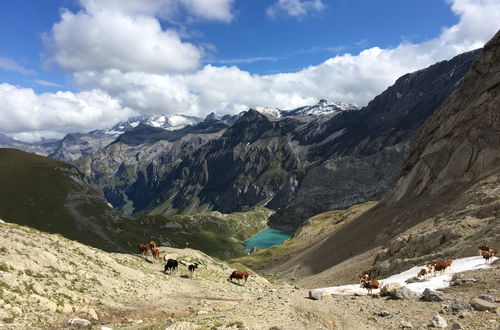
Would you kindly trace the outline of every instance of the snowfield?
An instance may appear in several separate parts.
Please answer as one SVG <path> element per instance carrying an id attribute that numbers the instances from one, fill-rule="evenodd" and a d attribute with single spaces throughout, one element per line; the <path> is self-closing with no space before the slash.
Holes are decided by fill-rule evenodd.
<path id="1" fill-rule="evenodd" d="M 489 266 L 481 256 L 477 256 L 473 257 L 469 257 L 453 260 L 452 264 L 447 270 L 445 274 L 439 274 L 435 276 L 427 277 L 424 282 L 406 284 L 405 281 L 416 276 L 421 269 L 427 266 L 417 266 L 403 272 L 381 280 L 384 284 L 382 286 L 388 283 L 398 283 L 416 292 L 421 293 L 427 288 L 435 290 L 449 287 L 453 274 L 473 270 L 488 268 Z M 367 290 L 360 287 L 360 284 L 355 284 L 353 285 L 348 285 L 322 288 L 316 289 L 318 290 L 333 295 L 351 295 L 356 293 L 361 294 L 366 294 Z M 490 260 L 490 263 L 499 258 L 495 257 Z"/>

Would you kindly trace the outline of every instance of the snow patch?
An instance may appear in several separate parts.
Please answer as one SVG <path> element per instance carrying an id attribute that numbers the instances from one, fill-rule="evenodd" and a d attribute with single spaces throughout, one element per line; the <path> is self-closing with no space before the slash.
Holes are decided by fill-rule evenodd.
<path id="1" fill-rule="evenodd" d="M 421 293 L 427 288 L 434 290 L 445 288 L 450 286 L 450 282 L 452 278 L 453 274 L 478 269 L 489 268 L 489 264 L 480 256 L 473 257 L 467 257 L 454 260 L 451 266 L 447 269 L 446 273 L 430 277 L 423 282 L 413 283 L 408 284 L 404 281 L 416 276 L 421 269 L 427 266 L 417 266 L 398 274 L 389 277 L 378 281 L 382 281 L 384 285 L 388 283 L 398 283 L 416 292 Z M 356 293 L 361 294 L 366 294 L 367 290 L 360 287 L 360 284 L 356 284 L 352 285 L 348 285 L 322 288 L 316 289 L 333 295 L 352 295 Z M 495 257 L 494 256 L 493 261 L 499 258 Z"/>

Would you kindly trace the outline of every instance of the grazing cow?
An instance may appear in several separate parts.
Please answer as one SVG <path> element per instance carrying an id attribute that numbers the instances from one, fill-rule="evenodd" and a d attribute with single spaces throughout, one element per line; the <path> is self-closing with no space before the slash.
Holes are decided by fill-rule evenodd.
<path id="1" fill-rule="evenodd" d="M 149 248 L 148 246 L 144 244 L 139 243 L 137 244 L 136 245 L 139 250 L 139 253 L 142 255 L 148 256 L 149 254 Z"/>
<path id="2" fill-rule="evenodd" d="M 367 289 L 369 294 L 371 294 L 373 289 L 378 289 L 382 286 L 382 282 L 379 282 L 375 280 L 370 280 L 363 283 L 362 283 L 360 287 L 363 288 Z"/>
<path id="3" fill-rule="evenodd" d="M 195 262 L 196 263 L 192 263 L 188 265 L 188 270 L 190 271 L 191 275 L 191 277 L 193 277 L 195 270 L 198 268 L 199 264 Z"/>
<path id="4" fill-rule="evenodd" d="M 245 280 L 243 285 L 245 285 L 249 276 L 249 273 L 243 271 L 237 270 L 236 270 L 232 272 L 228 279 L 228 281 L 231 281 L 231 283 L 233 279 L 237 279 L 238 281 L 239 284 L 241 279 Z"/>
<path id="5" fill-rule="evenodd" d="M 160 252 L 159 248 L 155 247 L 153 248 L 151 248 L 151 252 L 154 259 L 156 260 L 160 258 Z"/>
<path id="6" fill-rule="evenodd" d="M 484 258 L 487 263 L 489 262 L 489 261 L 494 255 L 496 251 L 495 251 L 491 249 L 489 249 L 489 250 L 482 253 L 483 260 Z"/>
<path id="7" fill-rule="evenodd" d="M 172 272 L 178 269 L 178 261 L 174 259 L 168 259 L 166 265 L 165 263 L 164 271 L 165 273 L 172 274 Z"/>
<path id="8" fill-rule="evenodd" d="M 420 278 L 421 277 L 425 278 L 427 274 L 428 276 L 429 272 L 428 274 L 428 268 L 424 268 L 420 270 L 417 276 L 418 277 Z"/>
<path id="9" fill-rule="evenodd" d="M 148 244 L 150 249 L 152 250 L 152 249 L 157 247 L 157 245 L 155 241 L 152 241 Z"/>
<path id="10" fill-rule="evenodd" d="M 443 259 L 434 260 L 429 266 L 429 267 L 433 266 L 435 271 L 444 272 L 445 272 L 448 267 L 450 267 L 453 261 L 451 258 L 445 260 Z"/>
<path id="11" fill-rule="evenodd" d="M 482 256 L 484 251 L 485 252 L 486 252 L 490 250 L 489 246 L 483 245 L 479 246 L 478 245 L 479 255 Z"/>
<path id="12" fill-rule="evenodd" d="M 360 278 L 360 283 L 363 283 L 367 281 L 371 280 L 370 275 L 365 272 L 366 273 L 363 273 L 357 276 Z"/>

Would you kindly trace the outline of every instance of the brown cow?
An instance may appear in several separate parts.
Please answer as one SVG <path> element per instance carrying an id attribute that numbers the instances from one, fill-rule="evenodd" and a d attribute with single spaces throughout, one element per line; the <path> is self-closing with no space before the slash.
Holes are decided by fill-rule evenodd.
<path id="1" fill-rule="evenodd" d="M 491 249 L 489 249 L 489 250 L 482 253 L 483 260 L 484 258 L 487 263 L 488 263 L 491 258 L 493 257 L 496 252 L 497 251 L 495 251 Z"/>
<path id="2" fill-rule="evenodd" d="M 369 294 L 371 294 L 373 289 L 378 289 L 382 286 L 382 282 L 379 282 L 375 280 L 370 280 L 363 283 L 362 283 L 360 287 L 367 289 Z"/>
<path id="3" fill-rule="evenodd" d="M 140 254 L 143 255 L 148 256 L 149 254 L 149 247 L 147 245 L 140 243 L 136 244 L 136 245 L 138 249 Z"/>
<path id="4" fill-rule="evenodd" d="M 152 255 L 155 260 L 159 259 L 160 257 L 160 252 L 159 248 L 155 247 L 151 249 Z"/>
<path id="5" fill-rule="evenodd" d="M 244 284 L 242 285 L 245 285 L 250 274 L 246 272 L 238 270 L 234 270 L 229 277 L 228 280 L 232 282 L 233 279 L 237 279 L 239 284 L 241 285 L 240 282 L 240 280 L 244 279 Z"/>
<path id="6" fill-rule="evenodd" d="M 152 249 L 157 247 L 157 245 L 155 241 L 152 241 L 148 244 L 150 249 L 152 250 Z"/>
<path id="7" fill-rule="evenodd" d="M 360 278 L 360 283 L 363 283 L 367 281 L 371 280 L 370 275 L 366 273 L 364 273 L 357 276 Z"/>
<path id="8" fill-rule="evenodd" d="M 479 246 L 478 245 L 479 255 L 482 256 L 484 251 L 485 252 L 486 252 L 490 250 L 489 246 L 483 245 Z"/>

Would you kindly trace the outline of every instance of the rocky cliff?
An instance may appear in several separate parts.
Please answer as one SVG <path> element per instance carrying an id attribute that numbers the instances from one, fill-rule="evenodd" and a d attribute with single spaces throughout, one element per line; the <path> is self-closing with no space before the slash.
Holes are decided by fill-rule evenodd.
<path id="1" fill-rule="evenodd" d="M 425 123 L 413 145 L 411 152 L 404 164 L 402 174 L 393 188 L 380 203 L 355 220 L 347 224 L 329 237 L 301 254 L 303 274 L 313 275 L 327 272 L 332 276 L 341 271 L 340 265 L 353 255 L 369 260 L 372 265 L 372 274 L 376 276 L 397 271 L 407 266 L 423 263 L 441 257 L 457 257 L 477 254 L 477 245 L 488 244 L 497 250 L 500 236 L 500 196 L 499 192 L 500 176 L 500 74 L 500 31 L 485 47 L 483 52 L 471 67 L 460 86 Z M 345 262 L 343 268 L 354 267 L 353 273 L 360 270 Z"/>

